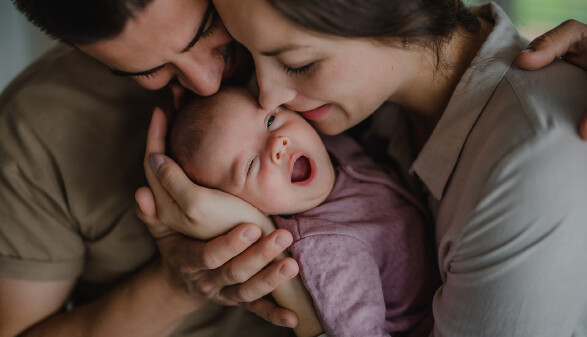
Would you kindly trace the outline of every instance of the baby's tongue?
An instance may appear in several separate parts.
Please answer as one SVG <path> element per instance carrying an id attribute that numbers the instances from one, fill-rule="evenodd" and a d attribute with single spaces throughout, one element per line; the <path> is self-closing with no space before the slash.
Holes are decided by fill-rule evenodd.
<path id="1" fill-rule="evenodd" d="M 291 182 L 294 183 L 303 181 L 307 180 L 310 176 L 311 170 L 310 164 L 308 158 L 304 156 L 301 156 L 295 161 L 291 178 Z"/>

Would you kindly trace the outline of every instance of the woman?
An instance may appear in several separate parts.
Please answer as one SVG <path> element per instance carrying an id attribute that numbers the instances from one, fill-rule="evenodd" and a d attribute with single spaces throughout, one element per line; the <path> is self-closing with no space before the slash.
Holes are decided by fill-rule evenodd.
<path id="1" fill-rule="evenodd" d="M 382 103 L 391 102 L 403 108 L 414 129 L 412 148 L 417 155 L 411 168 L 426 189 L 435 218 L 439 261 L 444 284 L 437 293 L 434 302 L 435 334 L 440 336 L 527 335 L 583 335 L 586 330 L 587 285 L 582 281 L 587 265 L 584 257 L 587 252 L 581 238 L 585 236 L 583 202 L 587 197 L 585 147 L 573 133 L 579 114 L 587 105 L 582 93 L 587 89 L 587 79 L 584 72 L 560 62 L 538 73 L 528 74 L 510 66 L 517 52 L 524 44 L 503 12 L 495 6 L 485 6 L 471 13 L 460 2 L 448 1 L 422 3 L 346 1 L 339 7 L 329 1 L 305 2 L 218 0 L 215 4 L 228 30 L 251 51 L 255 60 L 260 89 L 260 103 L 267 109 L 283 104 L 310 119 L 316 128 L 329 135 L 342 132 L 371 115 Z"/>

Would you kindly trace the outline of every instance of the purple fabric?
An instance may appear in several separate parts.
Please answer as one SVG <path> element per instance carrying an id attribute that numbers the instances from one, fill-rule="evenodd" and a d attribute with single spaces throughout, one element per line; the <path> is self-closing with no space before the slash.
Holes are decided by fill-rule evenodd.
<path id="1" fill-rule="evenodd" d="M 293 234 L 294 242 L 290 248 L 290 255 L 300 263 L 300 275 L 313 300 L 326 333 L 330 336 L 386 336 L 401 332 L 401 335 L 426 336 L 431 331 L 433 324 L 430 307 L 434 293 L 440 283 L 436 263 L 432 227 L 425 209 L 381 167 L 374 163 L 349 136 L 324 137 L 325 146 L 338 162 L 336 183 L 331 194 L 323 204 L 311 210 L 288 217 L 274 216 L 277 226 L 288 230 Z"/>

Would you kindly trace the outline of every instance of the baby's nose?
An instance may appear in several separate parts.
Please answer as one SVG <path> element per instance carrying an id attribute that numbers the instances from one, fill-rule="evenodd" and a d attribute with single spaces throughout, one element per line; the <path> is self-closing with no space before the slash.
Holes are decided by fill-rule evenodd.
<path id="1" fill-rule="evenodd" d="M 271 154 L 272 154 L 271 158 L 274 163 L 279 163 L 282 159 L 286 152 L 287 147 L 291 144 L 290 140 L 286 137 L 278 136 L 279 137 L 274 137 L 271 141 Z"/>

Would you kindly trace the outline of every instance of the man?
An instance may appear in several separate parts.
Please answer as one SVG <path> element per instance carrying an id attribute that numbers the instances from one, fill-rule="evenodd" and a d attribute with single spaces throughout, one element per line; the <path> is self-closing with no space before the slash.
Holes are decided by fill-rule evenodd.
<path id="1" fill-rule="evenodd" d="M 132 191 L 145 184 L 143 168 L 136 164 L 144 153 L 144 141 L 149 120 L 148 111 L 169 100 L 165 92 L 149 93 L 125 78 L 115 77 L 110 73 L 130 77 L 147 89 L 159 89 L 176 82 L 197 94 L 209 95 L 217 91 L 222 81 L 246 75 L 250 67 L 243 52 L 233 42 L 208 0 L 133 0 L 102 2 L 16 0 L 17 7 L 32 21 L 53 37 L 64 41 L 103 63 L 104 67 L 75 49 L 59 46 L 26 71 L 7 88 L 0 99 L 0 280 L 0 336 L 24 335 L 71 336 L 159 336 L 171 334 L 197 336 L 274 336 L 291 334 L 290 330 L 274 327 L 244 310 L 210 304 L 242 305 L 274 324 L 292 327 L 298 321 L 292 313 L 261 297 L 297 274 L 297 263 L 288 258 L 267 265 L 292 242 L 291 234 L 278 230 L 263 238 L 255 224 L 243 224 L 227 234 L 209 242 L 199 242 L 172 232 L 164 225 L 187 218 L 193 188 L 181 171 L 165 163 L 154 173 L 150 168 L 150 154 L 164 151 L 165 120 L 160 110 L 155 113 L 149 136 L 145 166 L 149 183 L 154 192 L 144 187 L 137 191 L 137 212 L 156 240 L 156 248 L 141 222 L 133 216 Z M 581 38 L 587 27 L 570 21 L 533 45 L 534 51 L 520 56 L 519 63 L 529 68 L 545 65 L 568 50 L 582 52 L 583 57 L 575 62 L 584 66 L 586 42 Z M 60 310 L 70 297 L 75 304 L 69 312 Z"/>

